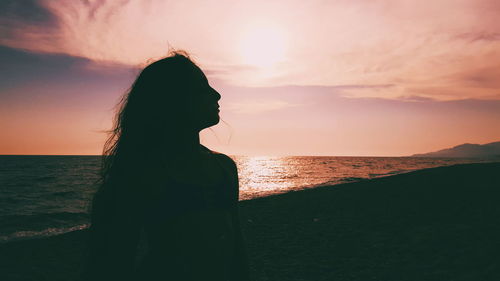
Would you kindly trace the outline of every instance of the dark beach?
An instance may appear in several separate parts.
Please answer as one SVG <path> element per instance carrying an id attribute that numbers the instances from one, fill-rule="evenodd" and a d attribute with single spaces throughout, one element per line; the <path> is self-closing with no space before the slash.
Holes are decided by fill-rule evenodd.
<path id="1" fill-rule="evenodd" d="M 358 182 L 298 191 L 240 202 L 240 208 L 243 231 L 247 241 L 254 280 L 381 280 L 386 281 L 419 280 L 500 280 L 500 163 L 458 165 L 421 170 L 409 173 Z M 83 230 L 47 238 L 0 244 L 0 280 L 77 280 L 87 233 Z"/>

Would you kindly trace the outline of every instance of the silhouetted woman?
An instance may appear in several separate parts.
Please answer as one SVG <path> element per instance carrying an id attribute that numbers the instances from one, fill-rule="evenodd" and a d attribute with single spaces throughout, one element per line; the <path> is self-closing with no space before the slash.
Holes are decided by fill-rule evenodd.
<path id="1" fill-rule="evenodd" d="M 233 160 L 224 154 L 213 152 L 200 144 L 198 132 L 219 122 L 219 104 L 220 94 L 212 88 L 202 70 L 191 60 L 186 52 L 174 51 L 170 55 L 147 66 L 138 76 L 128 93 L 122 98 L 111 134 L 104 147 L 101 181 L 92 201 L 89 246 L 82 277 L 87 280 L 203 280 L 238 281 L 249 280 L 247 259 L 243 237 L 239 226 L 238 203 L 238 179 L 236 166 Z M 147 237 L 148 251 L 144 259 L 136 266 L 136 251 L 142 228 Z"/>

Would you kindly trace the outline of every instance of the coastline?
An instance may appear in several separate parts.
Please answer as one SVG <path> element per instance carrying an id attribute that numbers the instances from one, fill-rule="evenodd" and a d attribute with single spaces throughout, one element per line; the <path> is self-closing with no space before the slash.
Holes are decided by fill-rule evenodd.
<path id="1" fill-rule="evenodd" d="M 500 163 L 480 163 L 455 165 L 419 170 L 390 176 L 331 186 L 324 186 L 249 200 L 240 201 L 240 212 L 243 231 L 246 238 L 254 280 L 480 280 L 494 280 L 494 276 L 500 276 L 500 258 L 500 227 L 497 221 L 500 216 Z M 11 242 L 0 245 L 0 280 L 76 280 L 87 230 L 78 230 L 51 237 Z"/>

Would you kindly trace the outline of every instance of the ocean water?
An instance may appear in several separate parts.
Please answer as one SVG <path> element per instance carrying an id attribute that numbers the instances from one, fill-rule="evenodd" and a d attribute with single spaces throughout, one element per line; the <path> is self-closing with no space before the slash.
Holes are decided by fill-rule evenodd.
<path id="1" fill-rule="evenodd" d="M 50 236 L 88 227 L 89 217 L 87 210 L 89 201 L 96 189 L 96 182 L 100 165 L 100 156 L 5 156 L 0 156 L 0 243 L 22 239 Z M 315 157 L 311 156 L 289 157 L 266 157 L 232 156 L 237 163 L 240 181 L 240 201 L 290 191 L 361 180 L 396 174 L 426 168 L 463 163 L 482 162 L 476 159 L 447 159 L 396 157 Z"/>

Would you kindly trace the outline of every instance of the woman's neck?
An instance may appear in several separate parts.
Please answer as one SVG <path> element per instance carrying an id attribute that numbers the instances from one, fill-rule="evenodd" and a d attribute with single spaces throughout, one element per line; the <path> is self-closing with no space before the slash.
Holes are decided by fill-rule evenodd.
<path id="1" fill-rule="evenodd" d="M 171 141 L 166 148 L 166 157 L 171 159 L 189 161 L 194 161 L 198 160 L 203 153 L 203 149 L 200 143 L 199 132 L 195 131 L 190 132 L 186 132 L 178 133 L 170 139 Z"/>

